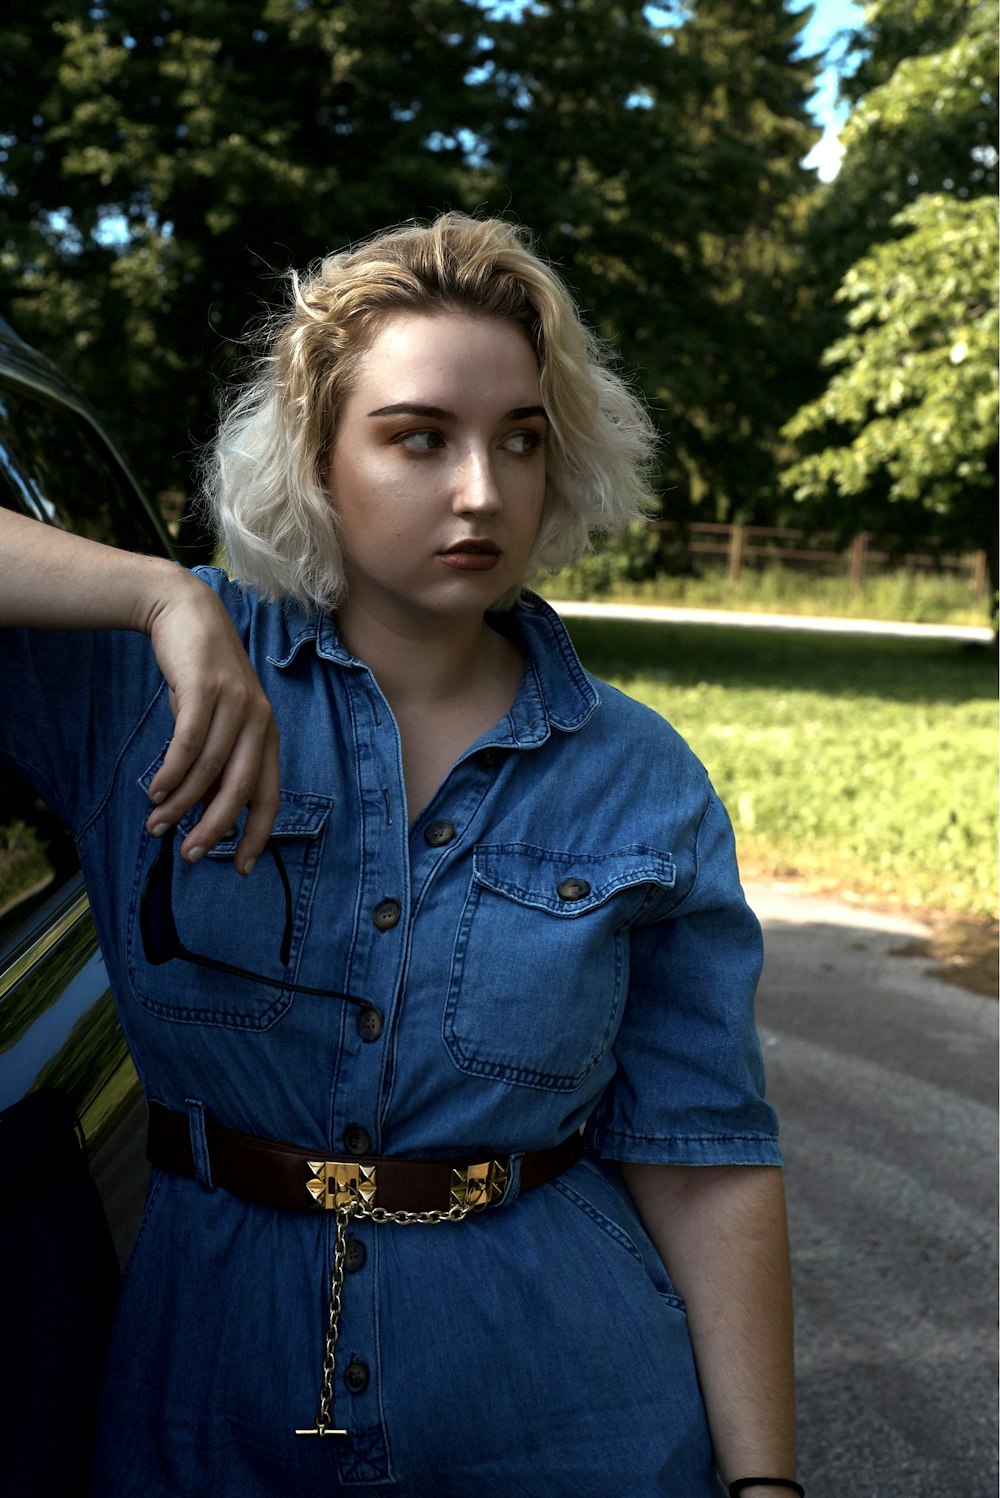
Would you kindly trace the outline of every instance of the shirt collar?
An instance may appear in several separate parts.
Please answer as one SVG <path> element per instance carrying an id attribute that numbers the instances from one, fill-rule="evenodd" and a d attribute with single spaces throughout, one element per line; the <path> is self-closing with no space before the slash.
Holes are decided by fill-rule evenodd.
<path id="1" fill-rule="evenodd" d="M 553 727 L 571 733 L 582 727 L 601 703 L 592 678 L 585 672 L 565 627 L 556 612 L 538 595 L 526 591 L 513 609 L 489 615 L 491 624 L 502 634 L 518 643 L 530 658 L 523 686 L 508 718 L 514 743 L 525 745 L 541 742 Z M 356 668 L 361 665 L 340 640 L 333 616 L 309 611 L 289 598 L 280 603 L 280 621 L 275 651 L 267 653 L 269 662 L 280 669 L 289 668 L 303 645 L 312 644 L 318 656 L 333 663 Z"/>

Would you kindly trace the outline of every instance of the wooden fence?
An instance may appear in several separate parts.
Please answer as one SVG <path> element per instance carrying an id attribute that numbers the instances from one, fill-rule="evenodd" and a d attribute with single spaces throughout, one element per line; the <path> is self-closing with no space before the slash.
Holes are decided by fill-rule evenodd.
<path id="1" fill-rule="evenodd" d="M 675 522 L 655 521 L 655 529 L 677 537 L 679 551 L 692 555 L 721 558 L 730 577 L 738 580 L 744 569 L 771 566 L 817 567 L 828 573 L 846 574 L 852 592 L 858 590 L 866 577 L 889 568 L 929 574 L 958 576 L 967 580 L 973 597 L 985 599 L 989 586 L 986 551 L 960 555 L 942 552 L 933 538 L 919 538 L 910 544 L 910 549 L 879 549 L 869 532 L 859 532 L 845 548 L 832 533 L 811 534 L 792 528 L 698 522 L 683 526 Z"/>

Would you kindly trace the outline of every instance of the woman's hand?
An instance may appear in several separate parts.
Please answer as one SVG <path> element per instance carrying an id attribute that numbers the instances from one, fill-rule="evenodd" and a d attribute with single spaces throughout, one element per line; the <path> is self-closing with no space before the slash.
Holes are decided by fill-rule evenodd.
<path id="1" fill-rule="evenodd" d="M 128 629 L 148 633 L 168 687 L 176 728 L 164 761 L 149 789 L 156 806 L 146 823 L 150 833 L 160 836 L 201 800 L 204 814 L 182 843 L 182 855 L 192 861 L 213 847 L 247 805 L 249 813 L 234 863 L 246 875 L 266 844 L 279 802 L 278 731 L 266 697 L 225 609 L 207 585 L 168 560 L 123 552 L 0 509 L 0 625 L 65 629 Z"/>
<path id="2" fill-rule="evenodd" d="M 193 863 L 211 848 L 233 824 L 245 805 L 249 811 L 235 855 L 235 868 L 248 875 L 267 842 L 279 802 L 278 729 L 260 682 L 223 606 L 207 586 L 189 574 L 173 568 L 172 588 L 154 605 L 144 623 L 168 687 L 176 727 L 163 763 L 148 789 L 155 808 L 145 824 L 152 835 L 160 836 L 201 800 L 204 804 L 203 815 L 181 845 L 181 855 Z"/>

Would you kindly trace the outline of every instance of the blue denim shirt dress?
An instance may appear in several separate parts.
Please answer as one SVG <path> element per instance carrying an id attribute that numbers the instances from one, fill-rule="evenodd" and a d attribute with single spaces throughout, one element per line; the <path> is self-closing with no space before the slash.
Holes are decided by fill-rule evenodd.
<path id="1" fill-rule="evenodd" d="M 372 674 L 339 643 L 334 621 L 258 597 L 209 568 L 200 574 L 223 600 L 266 688 L 281 730 L 282 800 L 274 830 L 292 886 L 292 942 L 282 967 L 285 898 L 273 860 L 264 855 L 247 881 L 232 871 L 233 837 L 193 867 L 175 862 L 176 924 L 188 948 L 255 971 L 366 997 L 385 1017 L 377 1036 L 346 1002 L 247 982 L 178 961 L 150 967 L 137 929 L 140 892 L 159 845 L 146 834 L 147 790 L 173 731 L 167 693 L 145 636 L 10 630 L 0 634 L 1 752 L 34 783 L 75 834 L 119 1011 L 147 1096 L 189 1116 L 200 1181 L 153 1171 L 143 1225 L 127 1269 L 108 1373 L 93 1489 L 96 1498 L 296 1498 L 341 1492 L 549 1498 L 708 1498 L 719 1489 L 681 1301 L 638 1219 L 614 1162 L 780 1163 L 752 1015 L 761 933 L 740 892 L 730 825 L 700 763 L 662 718 L 586 673 L 556 615 L 536 597 L 491 621 L 524 649 L 529 661 L 512 710 L 462 756 L 409 830 L 397 726 Z M 351 1434 L 320 1441 L 293 1434 L 315 1422 L 334 1243 L 333 1213 L 267 1210 L 214 1188 L 199 1145 L 206 1115 L 227 1127 L 318 1150 L 408 1157 L 511 1156 L 511 1182 L 500 1205 L 456 1225 L 351 1224 L 355 1247 L 344 1287 L 333 1420 Z M 551 1146 L 583 1129 L 585 1157 L 553 1182 L 517 1196 L 519 1152 Z M 362 1364 L 348 1388 L 341 1371 Z"/>

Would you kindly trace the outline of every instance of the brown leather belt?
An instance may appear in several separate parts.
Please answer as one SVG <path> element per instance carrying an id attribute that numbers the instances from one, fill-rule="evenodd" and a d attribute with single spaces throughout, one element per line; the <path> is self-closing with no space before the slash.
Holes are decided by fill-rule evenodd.
<path id="1" fill-rule="evenodd" d="M 426 1160 L 359 1156 L 332 1158 L 323 1152 L 289 1145 L 228 1129 L 206 1119 L 206 1134 L 212 1183 L 249 1202 L 285 1210 L 335 1209 L 352 1205 L 359 1210 L 413 1213 L 438 1212 L 491 1206 L 500 1200 L 507 1185 L 510 1164 L 506 1158 Z M 187 1115 L 150 1102 L 146 1155 L 153 1166 L 192 1179 L 197 1178 Z M 583 1141 L 577 1132 L 558 1145 L 545 1150 L 525 1152 L 521 1160 L 519 1188 L 522 1192 L 553 1179 L 581 1158 Z"/>

